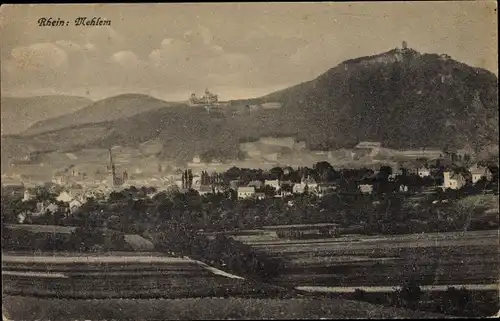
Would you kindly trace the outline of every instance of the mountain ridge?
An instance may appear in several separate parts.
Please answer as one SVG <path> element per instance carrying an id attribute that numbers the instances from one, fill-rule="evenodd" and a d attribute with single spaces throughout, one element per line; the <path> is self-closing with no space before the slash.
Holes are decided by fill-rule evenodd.
<path id="1" fill-rule="evenodd" d="M 498 79 L 494 74 L 484 69 L 471 67 L 446 55 L 420 53 L 412 49 L 395 49 L 381 54 L 347 60 L 328 70 L 316 78 L 258 98 L 230 101 L 231 107 L 270 102 L 279 102 L 283 106 L 279 109 L 264 110 L 233 115 L 226 113 L 209 113 L 202 107 L 188 107 L 184 104 L 161 102 L 138 112 L 132 109 L 142 104 L 142 96 L 125 96 L 115 101 L 125 104 L 126 117 L 107 117 L 88 118 L 94 122 L 80 123 L 76 126 L 56 129 L 51 132 L 28 137 L 16 137 L 16 144 L 26 144 L 36 150 L 58 150 L 96 146 L 103 147 L 120 144 L 134 146 L 152 139 L 159 139 L 164 145 L 163 157 L 174 157 L 187 161 L 197 154 L 208 153 L 233 158 L 238 157 L 240 142 L 256 140 L 260 137 L 269 136 L 279 137 L 292 136 L 308 145 L 309 149 L 327 150 L 353 147 L 360 141 L 379 141 L 385 147 L 399 149 L 425 147 L 453 148 L 470 147 L 477 151 L 491 145 L 498 145 Z M 89 137 L 72 142 L 67 137 L 75 137 L 73 132 L 81 132 Z"/>
<path id="2" fill-rule="evenodd" d="M 120 118 L 129 117 L 139 113 L 170 106 L 178 104 L 179 103 L 170 103 L 147 95 L 135 93 L 127 93 L 106 98 L 99 100 L 84 108 L 68 114 L 62 115 L 58 117 L 45 120 L 34 124 L 23 133 L 25 135 L 33 135 L 65 128 L 72 127 L 88 123 L 93 123 L 112 120 Z"/>
<path id="3" fill-rule="evenodd" d="M 60 116 L 65 114 L 74 112 L 94 102 L 87 98 L 79 96 L 63 95 L 45 95 L 25 97 L 18 97 L 1 95 L 1 102 L 2 136 L 13 134 L 20 134 L 34 124 L 38 122 Z"/>

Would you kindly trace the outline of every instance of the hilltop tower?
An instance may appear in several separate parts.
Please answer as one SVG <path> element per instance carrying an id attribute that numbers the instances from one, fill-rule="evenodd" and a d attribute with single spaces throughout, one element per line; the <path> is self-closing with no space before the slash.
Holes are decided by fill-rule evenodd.
<path id="1" fill-rule="evenodd" d="M 408 42 L 404 41 L 402 43 L 402 49 L 405 50 L 407 49 L 407 43 Z"/>

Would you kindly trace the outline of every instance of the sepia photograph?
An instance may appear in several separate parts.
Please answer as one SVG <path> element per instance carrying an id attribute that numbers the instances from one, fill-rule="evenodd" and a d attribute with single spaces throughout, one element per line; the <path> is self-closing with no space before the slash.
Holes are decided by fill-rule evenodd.
<path id="1" fill-rule="evenodd" d="M 500 318 L 499 138 L 497 1 L 473 1 L 141 3 L 63 4 L 5 4 L 0 6 L 1 94 L 1 231 L 2 319 L 8 321 L 27 320 L 199 320 Z"/>

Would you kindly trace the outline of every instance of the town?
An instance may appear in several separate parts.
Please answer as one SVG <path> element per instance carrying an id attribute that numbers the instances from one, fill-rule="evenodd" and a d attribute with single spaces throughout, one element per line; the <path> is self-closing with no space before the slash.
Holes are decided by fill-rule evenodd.
<path id="1" fill-rule="evenodd" d="M 236 201 L 253 200 L 266 202 L 266 199 L 283 199 L 289 207 L 293 207 L 294 199 L 303 195 L 314 197 L 318 203 L 321 199 L 344 196 L 368 197 L 375 204 L 389 195 L 398 197 L 406 203 L 413 203 L 422 198 L 431 199 L 432 206 L 439 202 L 448 202 L 447 197 L 455 199 L 477 194 L 484 195 L 498 195 L 498 164 L 491 162 L 475 162 L 469 154 L 460 151 L 444 153 L 438 150 L 426 151 L 426 156 L 435 155 L 436 159 L 415 158 L 411 161 L 402 162 L 396 167 L 382 165 L 378 169 L 362 168 L 347 168 L 335 169 L 326 161 L 319 162 L 310 167 L 276 166 L 268 170 L 231 167 L 222 172 L 209 171 L 201 167 L 178 169 L 164 180 L 133 180 L 125 170 L 119 173 L 114 162 L 112 152 L 109 148 L 109 163 L 106 167 L 107 177 L 101 180 L 90 178 L 84 173 L 76 171 L 74 165 L 54 175 L 52 182 L 31 186 L 7 177 L 2 178 L 2 196 L 22 199 L 24 209 L 14 217 L 7 219 L 14 223 L 23 223 L 43 221 L 42 217 L 49 217 L 55 213 L 63 211 L 65 216 L 70 216 L 90 200 L 104 202 L 117 195 L 134 195 L 132 199 L 137 199 L 137 194 L 131 191 L 146 191 L 143 197 L 152 199 L 163 193 L 193 194 L 202 197 L 217 195 Z M 358 158 L 375 154 L 380 147 L 380 143 L 370 142 L 361 142 L 353 149 L 352 158 Z M 333 214 L 329 217 L 324 214 L 313 223 L 336 223 Z M 196 156 L 191 165 L 200 165 L 200 159 Z M 41 195 L 52 195 L 53 199 L 43 199 Z M 372 219 L 361 217 L 361 221 Z M 277 220 L 276 224 L 287 224 Z M 25 204 L 32 204 L 31 208 Z"/>

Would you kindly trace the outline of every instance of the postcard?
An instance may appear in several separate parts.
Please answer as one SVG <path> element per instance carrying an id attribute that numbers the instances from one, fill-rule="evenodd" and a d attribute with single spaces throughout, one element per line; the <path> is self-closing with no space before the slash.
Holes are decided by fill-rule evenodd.
<path id="1" fill-rule="evenodd" d="M 391 2 L 244 3 L 12 4 L 1 5 L 1 144 L 2 310 L 4 320 L 178 320 L 420 318 L 499 317 L 499 205 L 498 44 L 497 5 L 495 1 Z"/>

